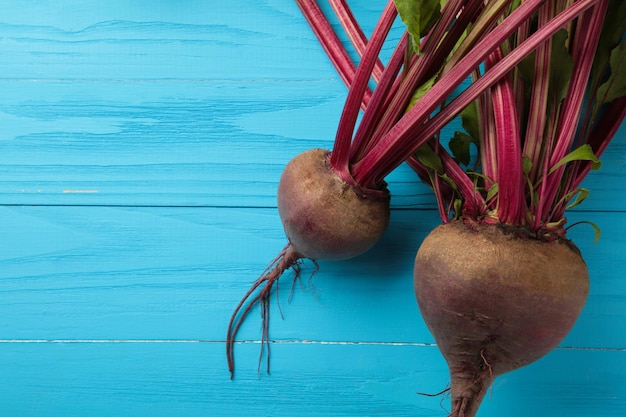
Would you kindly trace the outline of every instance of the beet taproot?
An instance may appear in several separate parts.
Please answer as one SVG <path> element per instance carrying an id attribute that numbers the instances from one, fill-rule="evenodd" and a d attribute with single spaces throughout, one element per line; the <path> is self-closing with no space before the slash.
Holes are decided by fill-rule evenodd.
<path id="1" fill-rule="evenodd" d="M 459 220 L 438 226 L 425 238 L 416 256 L 414 267 L 414 290 L 421 313 L 448 365 L 450 371 L 451 417 L 474 417 L 487 390 L 497 376 L 524 366 L 546 355 L 562 341 L 574 325 L 585 304 L 589 289 L 589 278 L 585 263 L 579 251 L 571 241 L 560 239 L 548 242 L 529 237 L 523 229 L 491 225 L 467 224 Z"/>

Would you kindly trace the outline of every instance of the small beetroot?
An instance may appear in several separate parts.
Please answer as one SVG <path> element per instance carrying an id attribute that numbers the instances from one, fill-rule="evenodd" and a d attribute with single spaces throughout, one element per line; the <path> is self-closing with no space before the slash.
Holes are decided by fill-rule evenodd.
<path id="1" fill-rule="evenodd" d="M 280 179 L 278 189 L 278 209 L 289 243 L 245 295 L 236 308 L 229 323 L 227 337 L 227 356 L 230 373 L 234 374 L 234 337 L 247 314 L 256 303 L 260 301 L 263 321 L 262 341 L 268 348 L 269 296 L 276 281 L 290 268 L 300 269 L 298 263 L 301 259 L 322 260 L 337 260 L 349 258 L 362 254 L 374 245 L 384 233 L 389 221 L 389 194 L 384 186 L 375 191 L 365 191 L 341 179 L 329 164 L 330 152 L 322 149 L 312 149 L 296 156 L 286 166 Z"/>
<path id="2" fill-rule="evenodd" d="M 330 167 L 330 152 L 322 149 L 313 149 L 297 156 L 289 162 L 282 174 L 278 189 L 278 211 L 291 246 L 303 257 L 316 260 L 337 260 L 351 258 L 367 251 L 379 240 L 386 228 L 389 221 L 389 195 L 385 188 L 375 192 L 359 189 L 341 179 Z"/>

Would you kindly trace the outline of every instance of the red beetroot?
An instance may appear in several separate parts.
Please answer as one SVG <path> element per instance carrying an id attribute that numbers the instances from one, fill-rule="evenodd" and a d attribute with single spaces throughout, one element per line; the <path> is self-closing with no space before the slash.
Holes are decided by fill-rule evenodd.
<path id="1" fill-rule="evenodd" d="M 438 162 L 427 167 L 444 225 L 437 228 L 424 241 L 417 254 L 414 267 L 414 288 L 420 310 L 449 366 L 451 378 L 451 417 L 475 417 L 486 391 L 497 376 L 529 364 L 551 351 L 562 341 L 574 324 L 584 305 L 589 289 L 588 271 L 579 251 L 566 237 L 566 211 L 584 201 L 589 192 L 579 186 L 590 170 L 600 168 L 600 157 L 626 115 L 626 96 L 616 80 L 623 74 L 618 64 L 626 55 L 622 26 L 614 24 L 625 20 L 626 9 L 609 0 L 582 0 L 566 3 L 555 0 L 545 0 L 534 19 L 519 28 L 518 36 L 486 58 L 484 72 L 476 71 L 471 85 L 459 96 L 467 95 L 498 69 L 525 52 L 530 44 L 537 52 L 515 71 L 504 71 L 503 76 L 461 116 L 468 137 L 459 136 L 448 146 L 454 157 L 439 143 L 433 144 L 430 158 Z M 476 165 L 472 166 L 468 142 L 478 144 Z"/>
<path id="2" fill-rule="evenodd" d="M 586 266 L 576 246 L 570 241 L 559 239 L 548 243 L 528 236 L 521 228 L 507 228 L 497 225 L 467 225 L 461 221 L 454 221 L 435 228 L 424 240 L 416 256 L 414 268 L 414 289 L 421 312 L 449 366 L 451 379 L 452 417 L 471 417 L 475 415 L 486 391 L 497 376 L 526 365 L 542 357 L 556 347 L 570 331 L 585 304 L 589 289 L 589 280 Z"/>
<path id="3" fill-rule="evenodd" d="M 296 156 L 286 167 L 281 177 L 278 190 L 278 209 L 286 234 L 292 246 L 302 257 L 317 260 L 338 260 L 354 257 L 370 249 L 382 235 L 389 221 L 389 196 L 385 189 L 375 192 L 362 190 L 342 180 L 330 167 L 330 152 L 322 149 L 313 149 Z"/>
<path id="4" fill-rule="evenodd" d="M 389 193 L 384 185 L 379 189 L 365 191 L 357 186 L 343 180 L 330 164 L 330 152 L 322 149 L 312 149 L 296 156 L 287 164 L 280 178 L 278 190 L 278 209 L 289 243 L 245 295 L 236 308 L 229 323 L 227 334 L 227 352 L 228 366 L 232 376 L 234 372 L 234 338 L 244 319 L 255 304 L 260 302 L 263 325 L 262 343 L 269 349 L 269 296 L 274 285 L 286 270 L 294 268 L 297 277 L 299 270 L 299 261 L 303 259 L 320 260 L 336 260 L 350 258 L 361 254 L 373 246 L 383 234 L 389 222 Z"/>

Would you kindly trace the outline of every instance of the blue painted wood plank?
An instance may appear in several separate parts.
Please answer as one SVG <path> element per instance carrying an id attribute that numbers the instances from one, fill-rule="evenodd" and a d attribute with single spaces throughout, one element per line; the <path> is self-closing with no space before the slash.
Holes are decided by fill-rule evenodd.
<path id="1" fill-rule="evenodd" d="M 0 65 L 0 145 L 0 204 L 166 205 L 275 207 L 275 191 L 279 175 L 287 161 L 305 148 L 331 146 L 346 91 L 293 2 L 284 1 L 209 3 L 203 2 L 163 3 L 156 7 L 144 0 L 131 4 L 118 0 L 106 3 L 91 1 L 54 3 L 45 14 L 46 3 L 29 3 L 18 11 L 10 5 L 0 5 L 0 53 L 4 58 Z M 623 200 L 614 197 L 626 191 L 620 178 L 626 174 L 624 141 L 625 129 L 607 153 L 603 170 L 592 175 L 586 184 L 592 191 L 592 197 L 582 208 L 593 210 L 624 210 Z M 406 168 L 389 177 L 395 207 L 433 207 L 433 199 L 425 186 L 416 183 L 415 176 Z M 366 28 L 372 27 L 384 2 L 379 0 L 355 5 L 355 12 Z M 452 136 L 455 125 L 442 134 Z"/>
<path id="2" fill-rule="evenodd" d="M 5 58 L 0 65 L 0 78 L 20 79 L 256 79 L 275 78 L 298 80 L 309 78 L 338 78 L 301 15 L 295 3 L 285 0 L 213 2 L 200 1 L 170 2 L 136 1 L 131 5 L 121 0 L 105 2 L 81 1 L 48 2 L 24 4 L 19 11 L 9 3 L 0 4 L 0 51 Z M 371 27 L 382 9 L 383 1 L 377 0 L 364 7 L 354 8 L 366 28 Z"/>
<path id="3" fill-rule="evenodd" d="M 275 207 L 277 182 L 284 166 L 297 153 L 313 147 L 331 148 L 346 89 L 325 81 L 280 82 L 276 80 L 259 82 L 156 82 L 14 81 L 0 80 L 0 123 L 3 127 L 0 131 L 0 204 L 135 205 L 220 206 Z M 626 194 L 626 183 L 620 179 L 626 175 L 626 127 L 623 127 L 603 158 L 603 167 L 590 175 L 585 184 L 591 191 L 591 197 L 579 208 L 586 210 L 626 210 L 626 200 L 615 197 Z M 403 166 L 387 178 L 395 207 L 434 208 L 434 200 L 429 189 L 418 181 L 415 174 Z M 450 138 L 459 125 L 453 124 L 442 133 Z"/>
<path id="4" fill-rule="evenodd" d="M 434 393 L 446 387 L 448 377 L 444 362 L 435 347 L 404 345 L 331 344 L 281 343 L 272 345 L 274 355 L 272 376 L 256 373 L 256 345 L 241 345 L 240 350 L 247 360 L 240 362 L 243 366 L 232 382 L 223 367 L 218 366 L 223 356 L 222 345 L 215 343 L 0 343 L 0 360 L 3 364 L 3 377 L 0 381 L 0 413 L 4 416 L 103 416 L 231 416 L 251 415 L 280 417 L 303 416 L 405 416 L 442 417 L 449 407 L 448 398 L 422 396 L 418 392 Z M 519 417 L 528 415 L 586 417 L 601 415 L 609 417 L 622 416 L 626 400 L 622 370 L 626 364 L 626 351 L 585 351 L 557 350 L 547 357 L 523 370 L 500 377 L 482 407 L 480 417 L 502 416 Z"/>
<path id="5" fill-rule="evenodd" d="M 253 281 L 286 243 L 277 214 L 273 209 L 128 208 L 72 207 L 12 207 L 0 209 L 0 226 L 2 241 L 9 242 L 0 253 L 0 339 L 185 339 L 224 340 L 230 314 Z M 273 299 L 271 337 L 278 340 L 300 340 L 432 343 L 432 338 L 421 319 L 412 293 L 412 262 L 420 241 L 438 222 L 435 211 L 398 210 L 392 213 L 391 225 L 381 242 L 368 254 L 349 261 L 320 263 L 320 270 L 308 280 L 314 266 L 306 263 L 301 284 L 296 284 L 291 303 L 288 299 L 293 275 L 286 275 L 279 288 L 280 305 Z M 622 213 L 575 213 L 570 221 L 592 220 L 602 228 L 603 236 L 598 244 L 593 244 L 593 230 L 584 224 L 571 229 L 571 238 L 578 244 L 589 266 L 592 282 L 590 299 L 577 325 L 563 345 L 581 348 L 626 348 L 626 323 L 620 319 L 626 305 L 626 286 L 621 265 L 626 264 L 625 244 L 626 228 Z M 240 340 L 260 340 L 260 321 L 258 311 L 253 311 L 239 334 Z"/>
<path id="6" fill-rule="evenodd" d="M 234 83 L 198 83 L 162 82 L 150 83 L 11 82 L 0 82 L 6 92 L 0 99 L 0 120 L 5 128 L 0 134 L 3 153 L 0 157 L 0 200 L 2 204 L 57 204 L 223 206 L 275 206 L 277 181 L 284 166 L 295 154 L 311 147 L 331 147 L 345 92 L 329 91 L 325 82 L 253 83 L 247 86 Z M 413 173 L 406 168 L 390 177 L 396 205 L 432 205 L 431 193 L 417 181 Z"/>

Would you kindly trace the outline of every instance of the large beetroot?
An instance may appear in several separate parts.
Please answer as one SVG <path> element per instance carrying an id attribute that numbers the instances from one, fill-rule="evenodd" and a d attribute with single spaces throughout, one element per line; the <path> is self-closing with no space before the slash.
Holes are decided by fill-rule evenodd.
<path id="1" fill-rule="evenodd" d="M 449 366 L 451 378 L 452 415 L 471 416 L 475 414 L 486 391 L 497 376 L 535 361 L 556 347 L 569 332 L 584 306 L 589 289 L 589 280 L 586 266 L 578 250 L 572 242 L 561 239 L 545 242 L 531 238 L 521 229 L 508 229 L 498 225 L 484 225 L 468 224 L 458 220 L 440 226 L 430 233 L 422 244 L 416 256 L 414 274 L 414 289 L 421 312 Z"/>
<path id="2" fill-rule="evenodd" d="M 451 417 L 475 417 L 486 391 L 497 376 L 535 361 L 554 349 L 569 332 L 583 308 L 589 289 L 588 271 L 579 250 L 566 236 L 566 210 L 580 204 L 589 194 L 580 184 L 590 170 L 600 168 L 599 158 L 626 115 L 623 74 L 620 68 L 626 56 L 626 48 L 622 41 L 626 9 L 621 2 L 604 0 L 581 0 L 567 5 L 558 1 L 546 1 L 531 24 L 521 26 L 516 37 L 485 61 L 485 74 L 475 71 L 473 83 L 462 95 L 484 82 L 491 72 L 513 60 L 525 45 L 556 27 L 548 42 L 541 43 L 534 54 L 513 71 L 508 71 L 462 115 L 466 133 L 458 133 L 450 143 L 451 156 L 439 142 L 417 153 L 425 162 L 428 155 L 427 171 L 437 198 L 444 224 L 427 235 L 416 256 L 414 270 L 414 288 L 419 307 L 450 369 Z M 470 162 L 470 143 L 478 145 L 477 161 Z"/>

